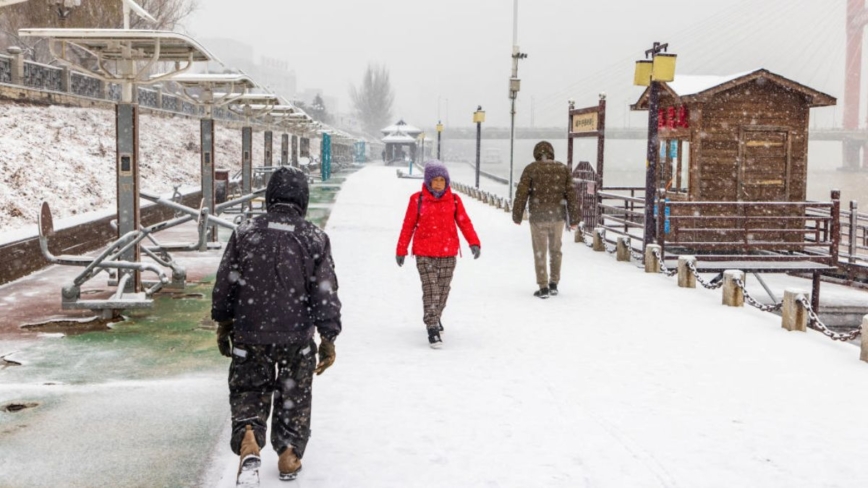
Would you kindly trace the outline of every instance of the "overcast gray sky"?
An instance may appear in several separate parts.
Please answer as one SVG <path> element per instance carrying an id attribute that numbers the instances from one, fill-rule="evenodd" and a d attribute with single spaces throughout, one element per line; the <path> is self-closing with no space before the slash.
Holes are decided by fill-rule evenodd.
<path id="1" fill-rule="evenodd" d="M 519 125 L 530 125 L 532 112 L 536 126 L 561 124 L 565 118 L 566 100 L 573 97 L 580 106 L 595 105 L 598 92 L 609 92 L 612 124 L 637 123 L 642 115 L 626 113 L 625 107 L 639 93 L 632 85 L 632 65 L 654 41 L 667 41 L 678 55 L 678 74 L 725 74 L 765 67 L 837 97 L 842 97 L 845 0 L 519 0 L 519 45 L 530 56 L 521 62 L 519 76 L 522 80 L 518 119 Z M 491 125 L 506 126 L 510 123 L 507 84 L 511 68 L 513 0 L 440 0 L 433 2 L 382 0 L 202 0 L 199 12 L 186 22 L 187 31 L 198 38 L 231 37 L 254 47 L 256 55 L 286 59 L 297 74 L 299 89 L 317 87 L 340 100 L 342 112 L 350 109 L 348 86 L 358 83 L 369 61 L 388 65 L 397 97 L 394 115 L 418 126 L 432 127 L 439 117 L 452 125 L 470 126 L 473 109 L 482 104 Z M 834 108 L 825 116 L 832 120 Z"/>

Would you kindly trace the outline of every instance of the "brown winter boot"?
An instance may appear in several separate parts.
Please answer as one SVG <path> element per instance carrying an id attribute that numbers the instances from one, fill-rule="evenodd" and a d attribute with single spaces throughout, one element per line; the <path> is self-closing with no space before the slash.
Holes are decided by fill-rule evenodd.
<path id="1" fill-rule="evenodd" d="M 290 481 L 295 479 L 302 468 L 301 461 L 296 455 L 293 447 L 289 446 L 284 452 L 280 454 L 278 464 L 280 481 Z"/>
<path id="2" fill-rule="evenodd" d="M 243 472 L 253 472 L 257 471 L 261 464 L 260 452 L 260 448 L 256 440 L 254 432 L 251 426 L 247 424 L 245 433 L 241 443 L 239 456 L 240 460 L 238 473 L 240 482 Z"/>

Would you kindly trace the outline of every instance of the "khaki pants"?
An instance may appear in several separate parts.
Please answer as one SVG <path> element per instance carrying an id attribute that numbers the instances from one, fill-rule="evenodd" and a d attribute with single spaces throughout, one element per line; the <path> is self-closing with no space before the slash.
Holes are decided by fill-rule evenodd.
<path id="1" fill-rule="evenodd" d="M 561 246 L 563 233 L 565 225 L 563 221 L 556 221 L 552 222 L 530 222 L 536 277 L 539 288 L 548 287 L 549 283 L 559 283 L 562 258 Z M 550 255 L 549 273 L 547 271 L 547 254 Z"/>

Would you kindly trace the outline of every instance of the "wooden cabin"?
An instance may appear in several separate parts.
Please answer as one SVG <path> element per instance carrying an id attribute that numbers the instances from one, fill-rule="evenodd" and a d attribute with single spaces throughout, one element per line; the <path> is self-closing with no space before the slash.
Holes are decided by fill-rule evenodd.
<path id="1" fill-rule="evenodd" d="M 658 120 L 659 145 L 658 188 L 666 188 L 666 198 L 673 202 L 802 202 L 806 201 L 810 108 L 835 105 L 835 98 L 761 68 L 755 71 L 729 76 L 677 76 L 675 81 L 661 84 Z M 740 207 L 740 212 L 753 211 L 771 217 L 776 215 L 793 217 L 794 206 L 757 205 Z M 716 208 L 705 206 L 702 213 L 723 217 L 735 207 L 721 204 Z M 647 88 L 632 110 L 648 110 L 651 89 Z M 725 231 L 697 239 L 701 241 L 732 241 Z M 720 220 L 709 226 L 723 229 L 741 225 Z M 787 241 L 803 238 L 794 232 L 787 237 L 775 237 Z M 692 224 L 692 231 L 709 223 Z M 679 224 L 670 231 L 679 233 Z M 673 206 L 673 211 L 689 208 Z M 804 225 L 793 218 L 794 225 Z"/>

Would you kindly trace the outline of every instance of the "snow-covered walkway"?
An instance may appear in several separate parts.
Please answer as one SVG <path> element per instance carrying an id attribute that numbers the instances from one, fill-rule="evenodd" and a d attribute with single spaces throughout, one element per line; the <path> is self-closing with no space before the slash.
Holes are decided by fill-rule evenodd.
<path id="1" fill-rule="evenodd" d="M 863 413 L 868 404 L 868 365 L 859 361 L 854 345 L 835 343 L 816 333 L 789 333 L 780 328 L 779 317 L 750 308 L 721 307 L 719 292 L 678 288 L 672 278 L 650 274 L 565 238 L 561 294 L 548 300 L 536 300 L 528 224 L 517 227 L 505 213 L 465 197 L 465 203 L 482 241 L 482 258 L 473 261 L 465 243 L 443 320 L 446 329 L 442 350 L 429 349 L 421 319 L 421 287 L 412 259 L 401 269 L 394 262 L 395 243 L 409 196 L 421 181 L 395 178 L 395 169 L 372 165 L 354 174 L 345 182 L 328 223 L 344 306 L 344 333 L 337 339 L 337 364 L 315 381 L 313 434 L 297 486 L 312 487 L 596 487 L 868 487 L 868 469 L 859 462 L 868 438 L 868 422 Z M 216 486 L 232 487 L 237 461 L 224 443 L 212 469 Z M 264 452 L 262 487 L 291 486 L 277 480 L 276 455 L 268 447 Z"/>

